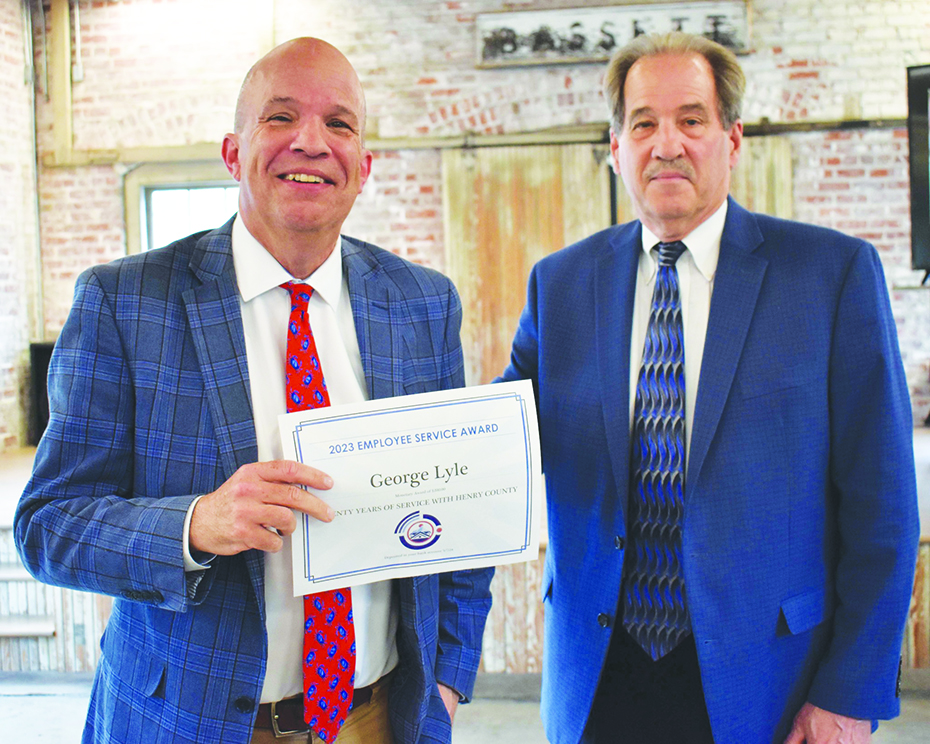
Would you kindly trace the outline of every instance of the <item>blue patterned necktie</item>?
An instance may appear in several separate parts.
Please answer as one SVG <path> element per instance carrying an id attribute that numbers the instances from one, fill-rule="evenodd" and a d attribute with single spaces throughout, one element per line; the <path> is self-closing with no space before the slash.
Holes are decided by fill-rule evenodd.
<path id="1" fill-rule="evenodd" d="M 658 244 L 659 262 L 635 399 L 631 462 L 631 481 L 628 561 L 626 566 L 623 596 L 623 626 L 636 641 L 655 661 L 670 652 L 690 633 L 690 621 L 686 604 L 682 564 L 682 536 L 685 465 L 685 391 L 683 331 L 678 276 L 675 263 L 687 247 L 679 241 Z"/>

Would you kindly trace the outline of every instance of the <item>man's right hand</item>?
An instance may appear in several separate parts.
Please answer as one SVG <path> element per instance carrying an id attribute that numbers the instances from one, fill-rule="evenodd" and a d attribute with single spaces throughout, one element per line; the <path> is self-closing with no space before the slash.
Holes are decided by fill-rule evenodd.
<path id="1" fill-rule="evenodd" d="M 197 502 L 191 517 L 189 539 L 191 549 L 219 555 L 233 555 L 249 549 L 277 552 L 283 547 L 282 535 L 290 535 L 296 529 L 296 518 L 292 510 L 296 509 L 324 522 L 330 522 L 334 517 L 334 510 L 320 499 L 297 486 L 305 486 L 319 490 L 327 490 L 332 487 L 332 479 L 322 471 L 288 459 L 244 465 L 216 491 L 205 495 Z"/>

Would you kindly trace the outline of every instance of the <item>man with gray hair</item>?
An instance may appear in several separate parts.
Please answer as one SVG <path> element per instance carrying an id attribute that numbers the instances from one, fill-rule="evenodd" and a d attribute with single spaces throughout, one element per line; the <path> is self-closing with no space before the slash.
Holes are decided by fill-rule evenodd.
<path id="1" fill-rule="evenodd" d="M 872 245 L 836 232 L 747 212 L 728 197 L 730 174 L 741 151 L 743 74 L 732 53 L 707 39 L 675 33 L 637 38 L 611 59 L 604 84 L 612 116 L 611 155 L 640 219 L 605 230 L 540 261 L 532 272 L 505 379 L 532 378 L 537 392 L 548 506 L 549 543 L 544 574 L 545 644 L 542 711 L 548 737 L 555 742 L 808 742 L 868 742 L 875 720 L 897 716 L 899 656 L 914 570 L 918 533 L 910 404 L 881 265 Z"/>

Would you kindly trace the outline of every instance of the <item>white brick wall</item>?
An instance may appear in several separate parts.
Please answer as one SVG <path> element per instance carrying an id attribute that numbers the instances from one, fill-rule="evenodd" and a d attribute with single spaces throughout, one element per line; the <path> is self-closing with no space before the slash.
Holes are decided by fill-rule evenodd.
<path id="1" fill-rule="evenodd" d="M 278 41 L 305 34 L 321 36 L 347 52 L 367 88 L 371 136 L 403 137 L 532 131 L 562 125 L 604 121 L 605 114 L 600 92 L 602 65 L 551 66 L 484 70 L 475 68 L 475 16 L 505 7 L 491 0 L 394 0 L 275 0 L 274 33 Z M 257 57 L 271 20 L 255 16 L 256 3 L 242 0 L 80 0 L 84 81 L 74 84 L 74 140 L 77 148 L 160 146 L 218 140 L 231 124 L 237 88 L 246 69 Z M 905 117 L 905 66 L 930 62 L 930 3 L 889 0 L 862 4 L 839 0 L 753 0 L 752 53 L 741 58 L 749 81 L 744 117 L 748 123 L 766 118 L 774 122 Z M 887 130 L 839 140 L 824 132 L 794 136 L 798 217 L 877 238 L 890 282 L 911 285 L 905 133 Z M 120 255 L 124 249 L 121 179 L 118 169 L 101 167 L 41 170 L 40 185 L 46 328 L 52 334 L 64 321 L 76 272 L 85 266 Z M 347 224 L 346 231 L 441 269 L 443 265 L 440 159 L 436 150 L 378 154 L 370 183 Z M 915 402 L 915 416 L 922 418 L 930 402 L 930 349 L 925 342 L 929 300 L 927 290 L 900 290 L 891 295 Z M 508 3 L 506 9 L 601 6 L 609 0 L 551 0 Z M 18 0 L 0 0 L 3 40 L 17 38 Z M 51 109 L 40 94 L 38 110 L 40 155 L 51 147 Z M 18 76 L 17 68 L 0 59 L 0 75 Z M 13 388 L 0 380 L 0 401 Z"/>
<path id="2" fill-rule="evenodd" d="M 3 114 L 0 118 L 0 451 L 25 444 L 27 423 L 25 414 L 28 397 L 29 298 L 27 291 L 35 238 L 34 176 L 29 89 L 24 83 L 25 49 L 20 0 L 0 0 L 0 99 L 3 103 Z"/>
<path id="3" fill-rule="evenodd" d="M 443 230 L 441 160 L 439 153 L 433 150 L 409 150 L 397 152 L 376 152 L 370 177 L 343 228 L 344 234 L 361 238 L 391 250 L 407 259 L 443 270 L 446 261 L 442 252 Z"/>
<path id="4" fill-rule="evenodd" d="M 604 119 L 600 97 L 601 65 L 582 65 L 480 70 L 475 68 L 475 15 L 501 9 L 501 3 L 485 0 L 466 2 L 338 0 L 277 0 L 275 32 L 278 40 L 311 33 L 333 42 L 349 55 L 367 85 L 372 129 L 384 137 L 473 132 L 515 132 Z M 75 144 L 79 147 L 107 147 L 216 141 L 229 125 L 237 87 L 246 68 L 259 55 L 260 32 L 269 22 L 250 14 L 248 0 L 128 0 L 92 3 L 81 1 L 84 81 L 74 85 Z M 745 120 L 841 120 L 851 105 L 865 118 L 900 117 L 906 114 L 904 66 L 930 61 L 930 4 L 887 1 L 864 6 L 844 0 L 754 0 L 752 53 L 742 59 L 749 79 Z M 535 8 L 565 6 L 552 1 L 515 4 Z M 571 6 L 604 5 L 604 0 L 574 1 Z"/>
<path id="5" fill-rule="evenodd" d="M 78 168 L 45 168 L 40 170 L 39 189 L 41 240 L 43 251 L 44 318 L 46 334 L 54 339 L 66 319 L 71 303 L 75 280 L 84 269 L 94 264 L 110 261 L 125 253 L 122 183 L 115 168 L 108 166 Z"/>
<path id="6" fill-rule="evenodd" d="M 791 136 L 794 164 L 795 215 L 797 219 L 834 228 L 870 241 L 879 252 L 888 283 L 892 287 L 891 298 L 916 419 L 922 420 L 930 409 L 930 289 L 914 289 L 922 280 L 922 273 L 910 270 L 910 225 L 907 135 L 905 128 L 797 134 Z"/>

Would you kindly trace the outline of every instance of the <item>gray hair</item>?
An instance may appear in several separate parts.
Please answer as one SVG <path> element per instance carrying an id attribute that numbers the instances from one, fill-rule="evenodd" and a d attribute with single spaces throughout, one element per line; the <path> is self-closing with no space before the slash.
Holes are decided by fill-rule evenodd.
<path id="1" fill-rule="evenodd" d="M 635 38 L 615 53 L 609 62 L 605 76 L 604 94 L 610 108 L 611 124 L 617 134 L 621 132 L 625 114 L 624 101 L 624 91 L 625 81 L 631 67 L 642 58 L 663 55 L 681 55 L 698 54 L 704 57 L 712 69 L 716 90 L 718 115 L 724 129 L 728 129 L 740 118 L 742 101 L 745 90 L 745 77 L 735 55 L 729 49 L 704 37 L 680 32 L 672 32 L 660 35 L 642 35 Z"/>

